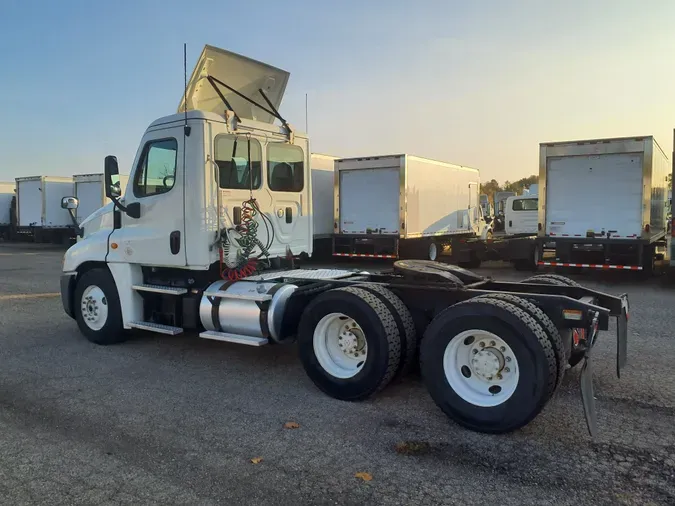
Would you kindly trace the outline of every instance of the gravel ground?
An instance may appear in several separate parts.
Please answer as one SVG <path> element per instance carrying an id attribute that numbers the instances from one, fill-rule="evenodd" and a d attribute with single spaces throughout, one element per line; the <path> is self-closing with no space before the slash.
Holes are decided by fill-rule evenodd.
<path id="1" fill-rule="evenodd" d="M 466 431 L 453 424 L 436 408 L 416 376 L 408 377 L 365 403 L 345 403 L 325 397 L 306 379 L 293 346 L 253 348 L 202 340 L 193 335 L 170 337 L 141 333 L 123 345 L 102 348 L 88 343 L 62 310 L 57 291 L 62 251 L 19 245 L 0 245 L 0 504 L 88 505 L 109 504 L 249 504 L 262 505 L 343 504 L 465 504 L 498 505 L 549 504 L 675 504 L 675 347 L 670 323 L 675 306 L 675 289 L 656 279 L 644 282 L 626 272 L 577 276 L 584 284 L 613 293 L 628 292 L 631 304 L 629 364 L 619 381 L 614 374 L 614 335 L 611 330 L 598 342 L 595 366 L 600 433 L 595 443 L 587 436 L 578 391 L 578 369 L 569 370 L 561 388 L 540 416 L 523 430 L 504 436 L 489 436 Z M 502 266 L 479 271 L 502 278 L 517 279 L 522 276 Z M 396 444 L 413 441 L 414 455 L 397 453 Z M 356 477 L 355 473 L 369 473 L 370 482 Z M 299 428 L 283 428 L 291 420 Z M 376 269 L 386 264 L 363 266 Z"/>

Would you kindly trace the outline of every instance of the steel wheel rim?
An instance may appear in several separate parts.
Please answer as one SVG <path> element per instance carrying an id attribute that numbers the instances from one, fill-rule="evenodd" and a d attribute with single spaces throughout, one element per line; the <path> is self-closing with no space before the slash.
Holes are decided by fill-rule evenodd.
<path id="1" fill-rule="evenodd" d="M 88 327 L 95 331 L 101 330 L 105 325 L 108 315 L 108 308 L 107 299 L 102 289 L 94 285 L 90 285 L 84 291 L 80 303 L 82 319 Z"/>
<path id="2" fill-rule="evenodd" d="M 319 363 L 325 372 L 336 378 L 347 379 L 356 376 L 362 369 L 367 357 L 367 345 L 364 332 L 355 320 L 341 313 L 330 313 L 322 318 L 315 328 L 313 336 L 313 346 L 315 355 Z"/>
<path id="3" fill-rule="evenodd" d="M 494 407 L 506 402 L 513 394 L 518 386 L 519 372 L 517 358 L 508 344 L 498 336 L 485 330 L 472 329 L 464 331 L 453 337 L 446 347 L 443 358 L 443 367 L 447 382 L 457 395 L 470 404 L 481 407 Z"/>
<path id="4" fill-rule="evenodd" d="M 436 260 L 438 256 L 438 249 L 436 243 L 432 242 L 429 247 L 429 260 L 433 261 L 437 261 Z"/>

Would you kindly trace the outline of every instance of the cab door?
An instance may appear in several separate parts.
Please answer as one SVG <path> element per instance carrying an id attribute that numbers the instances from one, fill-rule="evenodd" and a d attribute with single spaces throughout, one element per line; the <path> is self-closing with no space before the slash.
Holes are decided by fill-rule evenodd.
<path id="1" fill-rule="evenodd" d="M 311 251 L 313 235 L 312 224 L 310 218 L 309 183 L 306 179 L 305 154 L 301 146 L 282 142 L 269 142 L 266 148 L 267 187 L 271 195 L 272 209 L 272 220 L 275 225 L 276 240 L 284 247 L 288 246 L 294 254 Z"/>
<path id="2" fill-rule="evenodd" d="M 182 124 L 167 128 L 155 130 L 146 133 L 142 140 L 122 203 L 126 205 L 133 203 L 140 203 L 140 218 L 134 219 L 121 212 L 120 227 L 113 232 L 109 239 L 109 250 L 107 261 L 156 266 L 186 266 L 186 256 L 184 242 L 184 174 L 183 159 L 184 141 Z"/>

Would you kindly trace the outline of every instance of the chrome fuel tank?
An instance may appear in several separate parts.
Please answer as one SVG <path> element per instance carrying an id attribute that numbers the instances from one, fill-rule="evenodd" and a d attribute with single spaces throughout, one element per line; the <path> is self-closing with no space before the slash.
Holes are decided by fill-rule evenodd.
<path id="1" fill-rule="evenodd" d="M 259 281 L 238 281 L 234 282 L 221 280 L 213 283 L 205 290 L 200 303 L 200 320 L 206 330 L 253 337 L 268 338 L 278 342 L 284 338 L 281 333 L 282 318 L 289 298 L 298 287 L 294 284 Z"/>

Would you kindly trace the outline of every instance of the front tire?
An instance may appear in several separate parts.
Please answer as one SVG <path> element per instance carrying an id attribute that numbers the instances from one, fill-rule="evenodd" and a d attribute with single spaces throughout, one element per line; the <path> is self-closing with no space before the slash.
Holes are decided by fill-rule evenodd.
<path id="1" fill-rule="evenodd" d="M 123 325 L 119 298 L 114 280 L 108 269 L 100 268 L 85 272 L 78 281 L 75 289 L 74 300 L 74 308 L 77 323 L 80 330 L 88 340 L 95 344 L 104 345 L 116 344 L 125 341 L 127 337 Z"/>
<path id="2" fill-rule="evenodd" d="M 385 303 L 376 295 L 362 288 L 346 287 L 327 291 L 318 296 L 307 306 L 300 320 L 298 332 L 298 349 L 301 362 L 308 376 L 320 390 L 333 398 L 350 401 L 364 400 L 390 384 L 401 363 L 401 347 L 402 339 L 395 319 Z"/>
<path id="3" fill-rule="evenodd" d="M 534 318 L 517 306 L 504 301 L 493 299 L 473 299 L 450 307 L 436 316 L 427 329 L 421 343 L 421 368 L 424 381 L 433 399 L 446 415 L 462 426 L 475 431 L 489 433 L 503 433 L 513 431 L 529 423 L 542 409 L 549 397 L 550 384 L 555 384 L 558 372 L 556 357 L 548 337 Z"/>

